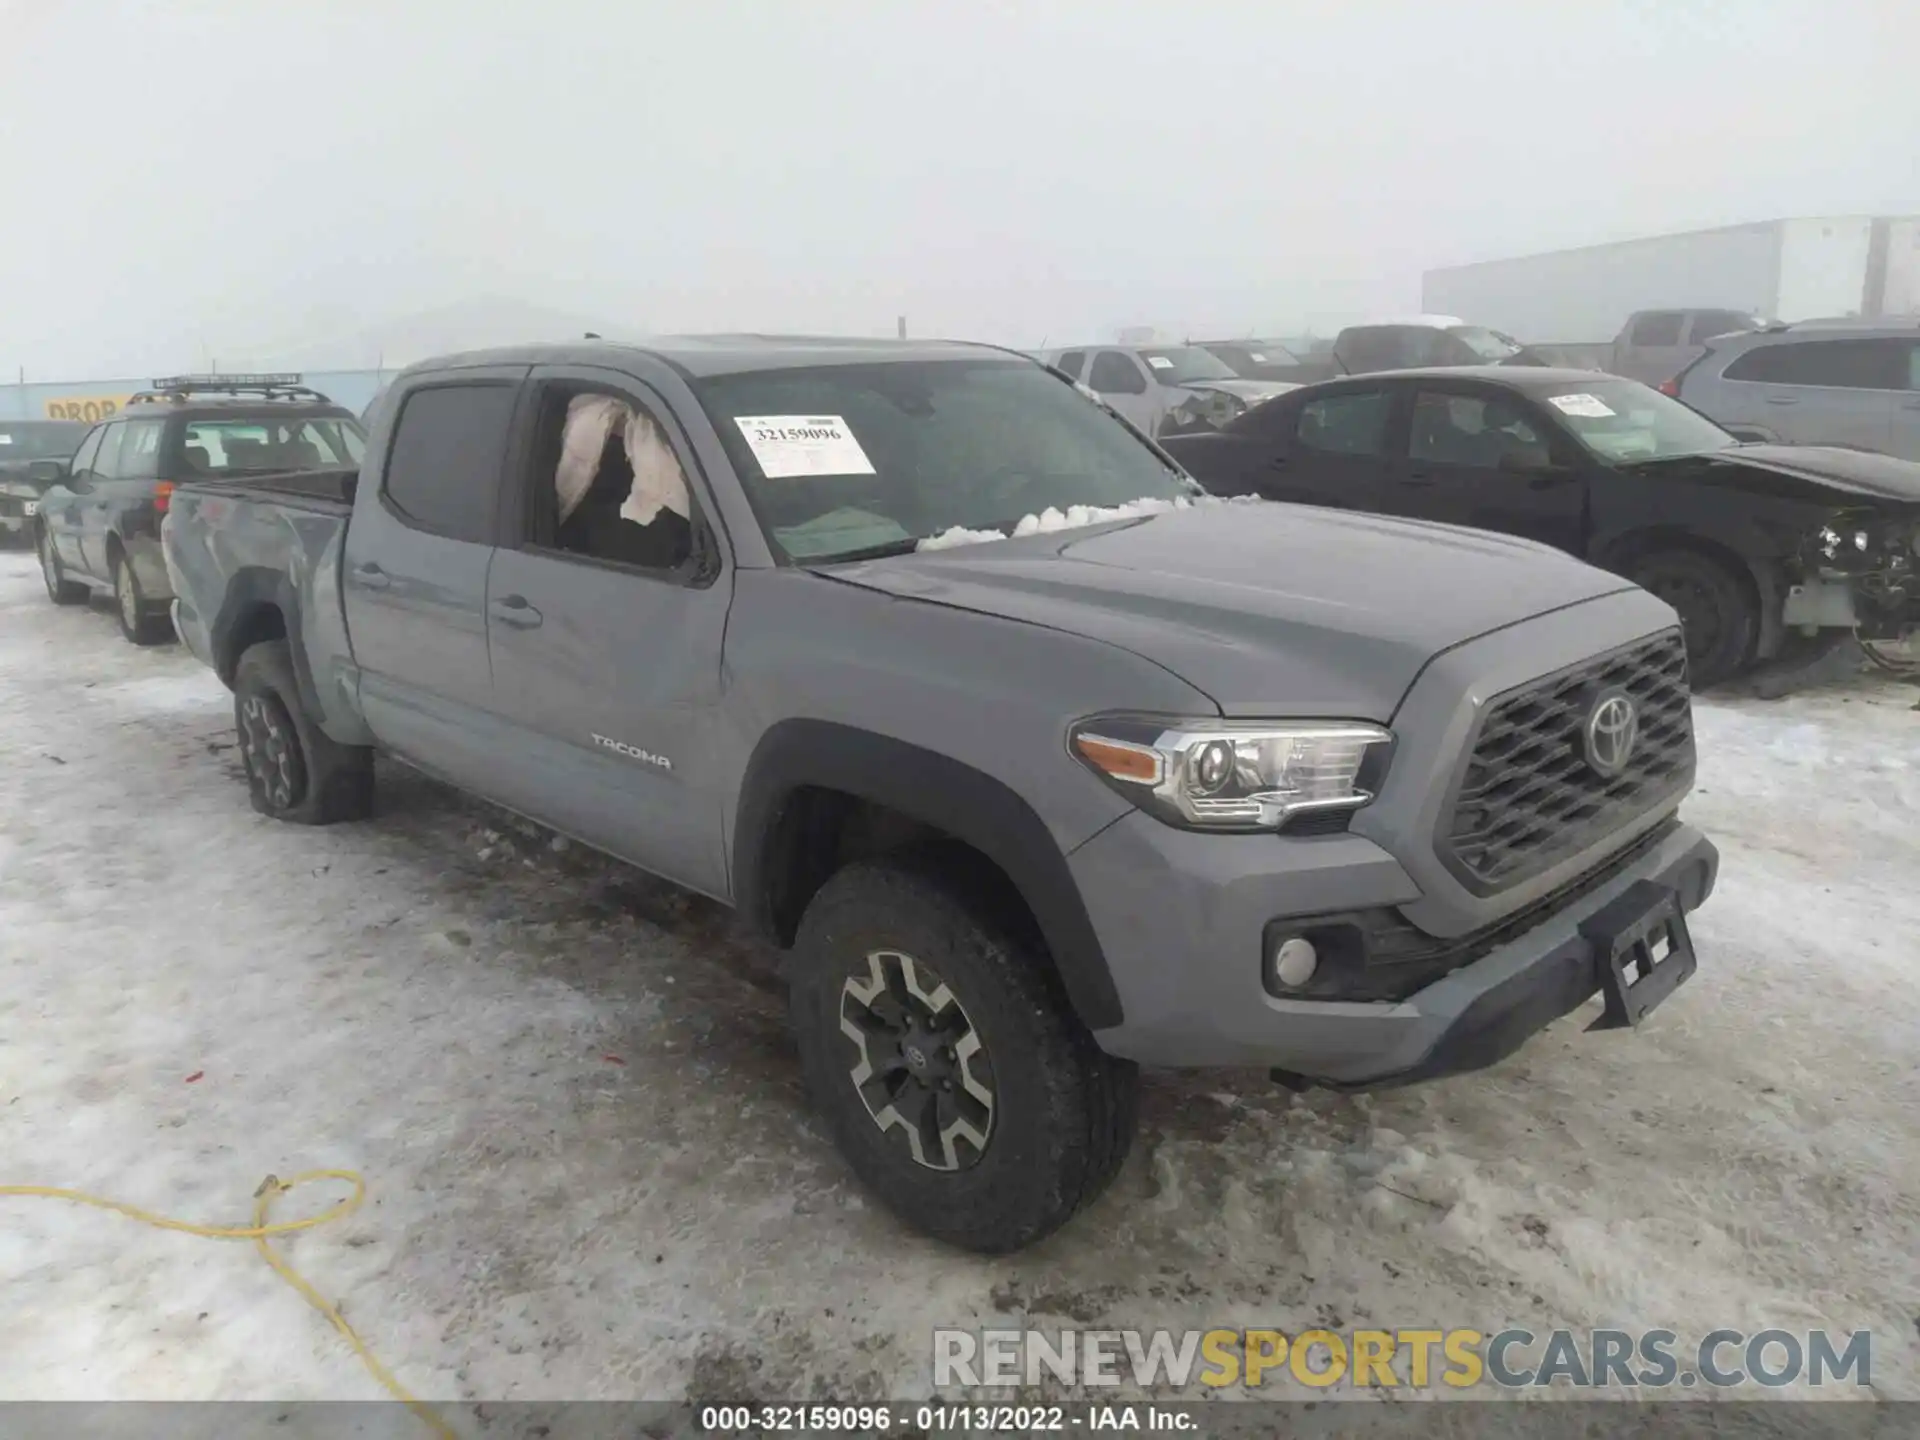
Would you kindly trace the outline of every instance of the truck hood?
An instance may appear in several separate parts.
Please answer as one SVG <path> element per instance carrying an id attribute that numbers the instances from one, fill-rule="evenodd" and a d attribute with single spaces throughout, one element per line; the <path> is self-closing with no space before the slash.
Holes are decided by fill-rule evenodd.
<path id="1" fill-rule="evenodd" d="M 832 578 L 894 596 L 1030 623 L 1111 643 L 1156 662 L 1214 700 L 1224 714 L 1351 718 L 1387 722 L 1421 669 L 1439 652 L 1528 618 L 1633 587 L 1629 583 L 1533 542 L 1453 526 L 1281 504 L 1207 505 L 1151 517 L 834 567 Z"/>
<path id="2" fill-rule="evenodd" d="M 1720 482 L 1752 493 L 1840 506 L 1859 503 L 1860 499 L 1893 503 L 1894 508 L 1920 507 L 1920 465 L 1874 452 L 1837 447 L 1749 443 L 1702 455 L 1624 465 L 1621 469 L 1648 472 L 1687 470 L 1694 478 Z"/>

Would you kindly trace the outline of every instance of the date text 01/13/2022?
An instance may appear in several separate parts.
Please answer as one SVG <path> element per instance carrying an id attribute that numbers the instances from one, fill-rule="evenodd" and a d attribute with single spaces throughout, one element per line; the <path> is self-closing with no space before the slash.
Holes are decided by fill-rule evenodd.
<path id="1" fill-rule="evenodd" d="M 1130 1430 L 1181 1432 L 1197 1429 L 1197 1417 L 1177 1407 L 1130 1403 L 1014 1405 L 957 1403 L 904 1406 L 767 1405 L 705 1406 L 700 1413 L 700 1428 L 707 1433 L 837 1432 L 884 1433 L 896 1427 L 924 1434 L 998 1432 L 1021 1434 L 1048 1432 Z"/>

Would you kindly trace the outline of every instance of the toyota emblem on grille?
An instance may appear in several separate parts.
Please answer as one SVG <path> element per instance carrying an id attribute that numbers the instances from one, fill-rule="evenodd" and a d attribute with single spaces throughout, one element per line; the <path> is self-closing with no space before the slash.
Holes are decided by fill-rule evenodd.
<path id="1" fill-rule="evenodd" d="M 1621 773 L 1629 763 L 1637 738 L 1638 716 L 1635 704 L 1627 695 L 1616 691 L 1604 694 L 1595 701 L 1583 727 L 1584 756 L 1590 768 L 1602 777 L 1610 778 Z"/>

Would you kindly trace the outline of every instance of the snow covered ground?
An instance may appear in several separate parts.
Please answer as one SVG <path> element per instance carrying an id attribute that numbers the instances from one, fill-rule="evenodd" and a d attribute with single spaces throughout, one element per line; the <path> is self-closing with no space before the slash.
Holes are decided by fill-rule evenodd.
<path id="1" fill-rule="evenodd" d="M 1784 701 L 1701 704 L 1702 784 L 1688 811 L 1723 847 L 1721 891 L 1694 920 L 1701 970 L 1638 1034 L 1589 1034 L 1564 1021 L 1495 1071 L 1374 1097 L 1291 1096 L 1246 1073 L 1149 1077 L 1140 1144 L 1098 1210 L 1033 1252 L 997 1262 L 953 1255 L 907 1232 L 857 1192 L 805 1108 L 768 957 L 719 910 L 494 818 L 427 781 L 384 771 L 381 819 L 323 831 L 277 825 L 252 814 L 237 776 L 227 694 L 181 650 L 129 648 L 103 611 L 47 606 L 29 555 L 0 554 L 0 1182 L 80 1186 L 172 1214 L 237 1224 L 263 1174 L 339 1165 L 364 1171 L 374 1192 L 362 1214 L 286 1247 L 403 1379 L 424 1396 L 450 1399 L 921 1395 L 928 1385 L 932 1325 L 1273 1326 L 1594 1326 L 1872 1329 L 1877 1393 L 1920 1399 L 1920 883 L 1920 688 L 1883 683 Z M 378 1397 L 345 1345 L 243 1245 L 193 1239 L 41 1200 L 0 1200 L 0 1398 Z"/>

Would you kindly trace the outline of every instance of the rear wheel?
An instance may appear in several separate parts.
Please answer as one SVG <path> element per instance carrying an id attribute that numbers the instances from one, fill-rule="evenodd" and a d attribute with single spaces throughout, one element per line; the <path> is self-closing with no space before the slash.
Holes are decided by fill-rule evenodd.
<path id="1" fill-rule="evenodd" d="M 53 604 L 63 606 L 80 604 L 87 600 L 89 592 L 85 585 L 67 580 L 47 532 L 42 528 L 36 530 L 35 543 L 45 586 L 49 599 Z"/>
<path id="2" fill-rule="evenodd" d="M 1691 683 L 1698 690 L 1732 679 L 1749 663 L 1757 637 L 1759 616 L 1747 584 L 1727 564 L 1700 551 L 1678 549 L 1653 552 L 1635 559 L 1626 569 L 1627 576 L 1678 611 L 1686 641 Z"/>
<path id="3" fill-rule="evenodd" d="M 132 566 L 121 553 L 115 552 L 111 561 L 113 588 L 117 614 L 124 637 L 131 643 L 142 646 L 150 646 L 172 639 L 171 619 L 163 613 L 157 613 L 144 595 Z"/>
<path id="4" fill-rule="evenodd" d="M 792 975 L 791 1014 L 808 1086 L 846 1160 L 866 1186 L 910 1224 L 949 1243 L 984 1254 L 1016 1251 L 1052 1232 L 1100 1194 L 1125 1159 L 1136 1123 L 1137 1067 L 1104 1054 L 1075 1018 L 1037 942 L 998 917 L 993 902 L 957 877 L 965 871 L 930 857 L 908 861 L 857 862 L 835 874 L 814 898 L 801 921 Z"/>
<path id="5" fill-rule="evenodd" d="M 255 810 L 291 823 L 320 825 L 365 818 L 371 813 L 373 785 L 372 751 L 338 743 L 322 732 L 303 709 L 288 644 L 281 640 L 256 644 L 242 655 L 234 679 L 234 700 L 239 749 Z"/>

